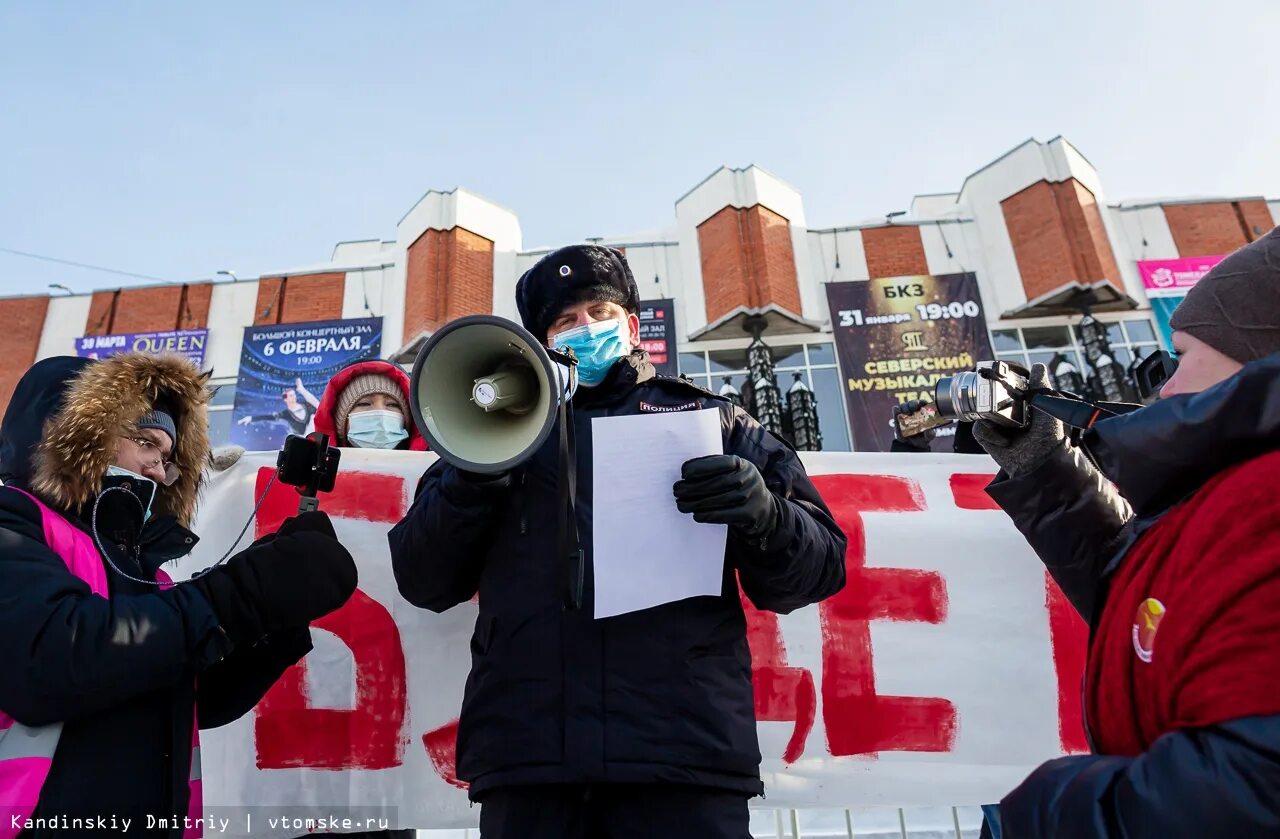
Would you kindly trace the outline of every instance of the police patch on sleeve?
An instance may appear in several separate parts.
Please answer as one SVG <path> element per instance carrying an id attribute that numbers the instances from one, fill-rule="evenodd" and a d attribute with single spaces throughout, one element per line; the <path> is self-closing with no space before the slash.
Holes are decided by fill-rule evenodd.
<path id="1" fill-rule="evenodd" d="M 697 410 L 702 407 L 700 401 L 693 401 L 676 405 L 657 405 L 644 401 L 640 401 L 639 408 L 640 412 L 662 413 L 679 412 L 691 410 Z"/>

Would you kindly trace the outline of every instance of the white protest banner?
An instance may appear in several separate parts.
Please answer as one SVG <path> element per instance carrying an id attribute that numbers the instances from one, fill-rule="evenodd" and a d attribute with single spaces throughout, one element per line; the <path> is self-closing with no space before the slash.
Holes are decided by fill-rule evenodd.
<path id="1" fill-rule="evenodd" d="M 803 454 L 805 464 L 849 539 L 848 582 L 843 592 L 819 605 L 784 616 L 747 609 L 764 777 L 769 808 L 959 805 L 996 801 L 1043 760 L 1085 747 L 1079 716 L 1079 679 L 1084 656 L 1085 629 L 1011 523 L 981 492 L 996 469 L 987 458 L 959 454 Z M 253 712 L 203 736 L 204 791 L 207 808 L 269 813 L 278 807 L 322 816 L 385 811 L 393 826 L 440 828 L 476 826 L 478 814 L 454 774 L 454 734 L 469 662 L 475 603 L 463 604 L 440 616 L 414 607 L 397 595 L 385 533 L 406 510 L 431 454 L 345 450 L 336 490 L 321 501 L 360 567 L 360 590 L 344 608 L 312 626 L 316 650 L 282 677 Z M 180 579 L 220 557 L 235 538 L 273 472 L 275 453 L 252 453 L 210 482 L 196 527 L 203 541 L 173 576 Z M 296 509 L 297 493 L 278 484 L 273 487 L 242 544 L 273 529 Z M 250 832 L 242 820 L 233 819 L 229 831 Z"/>

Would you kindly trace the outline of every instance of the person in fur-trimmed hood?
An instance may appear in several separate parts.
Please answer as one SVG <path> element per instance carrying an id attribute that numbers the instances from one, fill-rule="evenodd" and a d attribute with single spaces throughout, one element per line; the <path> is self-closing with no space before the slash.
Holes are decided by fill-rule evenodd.
<path id="1" fill-rule="evenodd" d="M 18 382 L 0 430 L 0 637 L 0 836 L 33 837 L 108 834 L 175 836 L 184 832 L 151 824 L 147 818 L 180 817 L 199 806 L 194 729 L 222 726 L 247 712 L 281 673 L 310 650 L 309 623 L 341 606 L 356 587 L 356 567 L 322 512 L 301 515 L 188 584 L 169 585 L 160 565 L 190 553 L 198 538 L 190 531 L 208 453 L 205 377 L 183 358 L 126 353 L 100 361 L 63 357 L 40 360 Z"/>

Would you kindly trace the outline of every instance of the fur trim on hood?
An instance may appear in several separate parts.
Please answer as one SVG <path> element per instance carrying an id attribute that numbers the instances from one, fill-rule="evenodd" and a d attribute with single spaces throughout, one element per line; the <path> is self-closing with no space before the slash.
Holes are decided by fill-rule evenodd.
<path id="1" fill-rule="evenodd" d="M 171 458 L 181 474 L 172 486 L 159 488 L 153 512 L 175 516 L 184 526 L 189 526 L 194 516 L 205 467 L 209 458 L 207 403 L 210 397 L 206 375 L 198 371 L 186 358 L 174 355 L 158 356 L 131 352 L 118 354 L 85 366 L 70 382 L 60 411 L 45 424 L 34 462 L 31 488 L 59 509 L 76 511 L 95 497 L 115 453 L 114 444 L 116 436 L 137 431 L 135 424 L 163 394 L 173 405 L 178 437 Z"/>

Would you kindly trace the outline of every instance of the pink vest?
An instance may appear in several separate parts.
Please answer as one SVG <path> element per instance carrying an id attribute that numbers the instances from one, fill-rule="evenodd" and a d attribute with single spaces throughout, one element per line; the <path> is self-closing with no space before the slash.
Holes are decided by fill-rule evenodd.
<path id="1" fill-rule="evenodd" d="M 62 722 L 33 727 L 20 724 L 0 709 L 0 839 L 14 839 L 22 829 L 21 825 L 34 813 L 41 790 L 50 770 L 62 728 Z M 66 564 L 71 573 L 88 584 L 94 595 L 109 598 L 106 573 L 92 539 L 34 496 L 14 487 L 4 488 L 20 492 L 34 502 L 41 513 L 45 542 Z M 194 820 L 203 810 L 199 753 L 198 726 L 193 718 L 193 738 L 189 781 L 190 799 L 188 815 Z M 195 839 L 203 834 L 198 828 L 184 831 L 184 839 Z M 14 816 L 19 826 L 14 827 Z"/>

